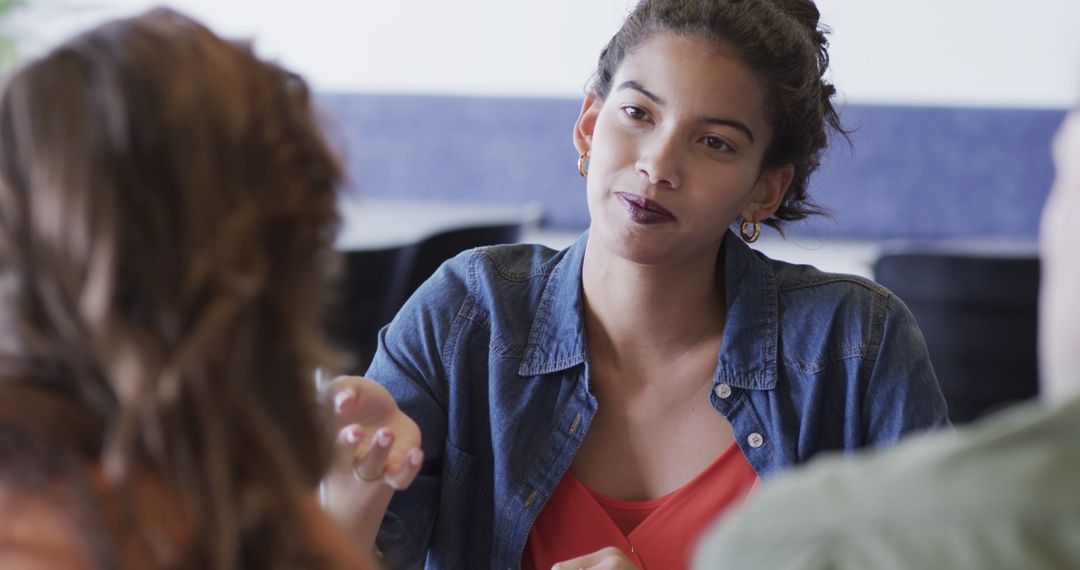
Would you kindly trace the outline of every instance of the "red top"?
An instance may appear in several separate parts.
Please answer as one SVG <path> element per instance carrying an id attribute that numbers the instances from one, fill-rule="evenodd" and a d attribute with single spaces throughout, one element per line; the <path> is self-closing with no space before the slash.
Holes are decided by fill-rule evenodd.
<path id="1" fill-rule="evenodd" d="M 522 567 L 527 570 L 549 569 L 556 563 L 575 558 L 613 545 L 619 547 L 642 569 L 669 569 L 688 568 L 698 537 L 721 514 L 744 498 L 759 479 L 736 444 L 732 444 L 708 467 L 679 489 L 659 498 L 646 501 L 629 501 L 603 496 L 588 489 L 568 471 L 540 513 L 530 532 L 523 556 Z"/>

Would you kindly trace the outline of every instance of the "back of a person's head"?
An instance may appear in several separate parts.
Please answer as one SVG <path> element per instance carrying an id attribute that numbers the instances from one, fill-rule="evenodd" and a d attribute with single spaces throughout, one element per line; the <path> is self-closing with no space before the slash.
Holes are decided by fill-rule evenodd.
<path id="1" fill-rule="evenodd" d="M 1080 108 L 1073 110 L 1066 118 L 1055 139 L 1054 145 L 1055 181 L 1043 211 L 1040 232 L 1041 262 L 1039 327 L 1038 336 L 1040 363 L 1040 392 L 1043 399 L 1056 403 L 1063 403 L 1080 397 L 1080 295 L 1080 257 L 1075 246 L 1080 239 L 1080 225 L 1075 221 L 1080 214 Z"/>
<path id="2" fill-rule="evenodd" d="M 295 506 L 286 490 L 313 486 L 329 462 L 312 387 L 312 372 L 324 353 L 318 331 L 322 269 L 336 228 L 335 191 L 341 174 L 317 127 L 303 80 L 255 57 L 248 47 L 224 41 L 196 22 L 169 10 L 156 10 L 138 17 L 109 23 L 74 38 L 13 73 L 0 99 L 0 385 L 33 386 L 74 404 L 100 425 L 98 458 L 108 487 L 121 493 L 134 476 L 148 472 L 179 492 L 184 513 L 161 513 L 194 521 L 193 564 L 207 567 L 296 565 L 305 555 L 302 540 L 283 523 Z"/>

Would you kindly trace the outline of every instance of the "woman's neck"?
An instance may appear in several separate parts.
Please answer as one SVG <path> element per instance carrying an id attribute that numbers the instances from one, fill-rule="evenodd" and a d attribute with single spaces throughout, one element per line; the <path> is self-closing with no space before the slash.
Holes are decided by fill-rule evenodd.
<path id="1" fill-rule="evenodd" d="M 704 343 L 717 340 L 722 335 L 726 310 L 723 289 L 723 272 L 716 267 L 723 261 L 715 255 L 676 265 L 645 266 L 588 247 L 585 254 L 583 273 L 583 287 L 585 302 L 585 317 L 591 355 L 595 357 L 598 352 L 623 360 L 634 357 L 655 360 L 652 355 L 677 354 L 690 350 Z"/>

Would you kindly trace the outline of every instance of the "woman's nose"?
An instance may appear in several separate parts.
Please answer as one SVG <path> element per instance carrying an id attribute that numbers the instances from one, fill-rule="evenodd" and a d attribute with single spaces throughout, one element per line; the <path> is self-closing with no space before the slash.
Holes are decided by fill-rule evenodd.
<path id="1" fill-rule="evenodd" d="M 639 155 L 636 165 L 639 172 L 646 177 L 651 185 L 666 185 L 672 188 L 678 188 L 681 182 L 681 157 L 676 137 L 666 133 L 656 133 L 640 145 Z"/>

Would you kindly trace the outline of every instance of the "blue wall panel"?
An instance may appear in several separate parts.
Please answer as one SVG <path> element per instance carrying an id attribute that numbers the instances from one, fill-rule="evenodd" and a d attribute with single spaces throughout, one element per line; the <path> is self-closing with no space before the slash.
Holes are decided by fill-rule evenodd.
<path id="1" fill-rule="evenodd" d="M 1009 238 L 1026 239 L 1036 237 L 1040 212 L 1052 182 L 1051 141 L 1065 111 L 1006 109 L 849 106 L 843 113 L 844 123 L 856 129 L 851 136 L 853 147 L 834 143 L 812 186 L 812 196 L 833 211 L 835 220 L 813 220 L 791 231 L 839 237 L 933 239 L 938 238 Z"/>
<path id="2" fill-rule="evenodd" d="M 835 141 L 811 186 L 813 199 L 832 210 L 832 218 L 816 218 L 790 225 L 786 233 L 850 239 L 1035 238 L 1040 211 L 1053 177 L 1049 143 L 1065 112 L 1055 110 L 906 107 L 851 105 L 843 111 L 843 120 L 852 132 L 853 147 Z M 372 198 L 484 201 L 506 204 L 541 203 L 545 226 L 579 230 L 588 224 L 583 181 L 576 172 L 577 155 L 571 143 L 572 126 L 581 104 L 579 100 L 325 93 L 319 96 L 332 137 L 341 147 L 355 190 Z"/>

